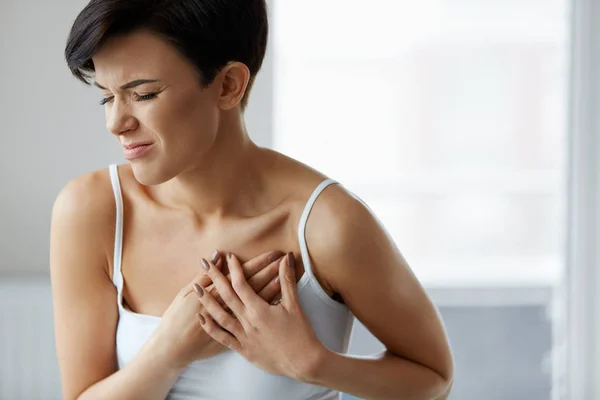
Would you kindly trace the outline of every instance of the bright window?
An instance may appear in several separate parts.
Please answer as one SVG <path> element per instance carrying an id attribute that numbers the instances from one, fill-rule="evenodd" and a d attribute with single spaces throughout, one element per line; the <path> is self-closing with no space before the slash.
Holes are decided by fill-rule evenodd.
<path id="1" fill-rule="evenodd" d="M 368 203 L 387 228 L 419 278 L 428 289 L 456 290 L 457 295 L 467 290 L 510 290 L 513 304 L 519 306 L 519 288 L 525 297 L 529 289 L 546 288 L 552 291 L 562 283 L 565 227 L 565 186 L 567 145 L 568 15 L 567 2 L 560 0 L 419 0 L 374 0 L 370 1 L 330 0 L 277 1 L 273 7 L 273 51 L 275 63 L 274 148 L 313 166 L 342 183 Z M 549 374 L 547 361 L 540 362 L 540 369 Z M 522 324 L 515 329 L 531 329 Z"/>

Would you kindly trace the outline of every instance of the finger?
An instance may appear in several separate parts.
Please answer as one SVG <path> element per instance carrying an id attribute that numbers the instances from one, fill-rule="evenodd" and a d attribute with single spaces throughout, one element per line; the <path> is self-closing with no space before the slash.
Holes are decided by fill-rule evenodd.
<path id="1" fill-rule="evenodd" d="M 219 305 L 222 307 L 229 313 L 233 313 L 232 312 L 224 301 L 219 294 L 216 287 L 212 284 L 203 289 L 212 295 L 211 296 L 219 303 Z"/>
<path id="2" fill-rule="evenodd" d="M 203 311 L 204 315 L 209 314 L 221 327 L 237 337 L 242 337 L 244 333 L 244 329 L 238 320 L 224 310 L 212 296 L 195 283 L 194 285 L 194 290 L 198 298 L 204 309 Z"/>
<path id="3" fill-rule="evenodd" d="M 235 290 L 220 270 L 214 267 L 210 262 L 203 258 L 201 261 L 204 269 L 211 279 L 219 294 L 219 295 L 228 307 L 238 316 L 244 315 L 245 310 L 245 306 L 238 296 Z"/>
<path id="4" fill-rule="evenodd" d="M 277 276 L 268 283 L 262 290 L 257 293 L 261 298 L 267 302 L 272 302 L 280 294 L 281 290 L 281 286 L 279 276 Z"/>
<path id="5" fill-rule="evenodd" d="M 280 263 L 279 270 L 279 274 L 281 285 L 281 289 L 283 302 L 282 303 L 287 306 L 291 306 L 298 303 L 297 292 L 297 287 L 295 265 L 295 259 L 293 253 L 291 252 L 285 257 L 284 257 Z"/>
<path id="6" fill-rule="evenodd" d="M 211 338 L 225 346 L 235 351 L 240 352 L 241 348 L 241 345 L 238 339 L 233 335 L 227 332 L 217 325 L 212 319 L 212 318 L 204 313 L 197 313 L 198 319 L 201 326 L 204 330 Z"/>
<path id="7" fill-rule="evenodd" d="M 212 285 L 213 282 L 212 281 L 208 275 L 204 275 L 196 277 L 192 283 L 196 283 L 200 286 L 204 288 L 208 287 L 208 286 Z"/>
<path id="8" fill-rule="evenodd" d="M 212 284 L 212 281 L 210 277 L 206 275 L 206 271 L 202 269 L 194 278 L 190 283 L 180 290 L 176 297 L 180 298 L 184 298 L 188 295 L 193 292 L 193 283 L 195 283 L 204 288 L 205 288 Z M 223 258 L 219 250 L 215 250 L 211 257 L 211 261 L 216 261 L 215 267 L 221 269 L 223 265 Z"/>
<path id="9" fill-rule="evenodd" d="M 204 288 L 212 284 L 211 278 L 207 275 L 205 270 L 201 269 L 198 274 L 192 281 L 192 283 L 196 283 L 200 286 Z M 211 262 L 221 271 L 224 264 L 222 255 L 219 250 L 215 250 L 211 257 Z M 190 284 L 190 290 L 192 287 Z"/>
<path id="10" fill-rule="evenodd" d="M 255 274 L 250 278 L 246 280 L 256 294 L 259 292 L 274 280 L 278 275 L 280 257 L 276 260 L 272 262 L 267 266 L 260 271 Z"/>
<path id="11" fill-rule="evenodd" d="M 251 307 L 260 307 L 264 301 L 257 295 L 249 284 L 244 276 L 242 268 L 236 256 L 232 253 L 228 253 L 227 258 L 227 262 L 230 267 L 232 278 L 231 285 L 235 292 L 246 308 Z M 232 308 L 233 311 L 237 314 L 236 310 Z M 218 287 L 218 288 L 220 292 L 220 287 Z"/>
<path id="12" fill-rule="evenodd" d="M 244 271 L 244 275 L 255 292 L 257 292 L 264 288 L 273 278 L 278 275 L 278 262 L 285 254 L 279 251 L 262 253 L 261 255 L 249 261 L 242 265 Z M 231 283 L 231 275 L 225 262 L 225 267 L 220 269 L 226 277 Z"/>
<path id="13" fill-rule="evenodd" d="M 265 268 L 285 255 L 282 251 L 271 251 L 262 254 L 248 261 L 243 264 L 244 276 L 247 278 L 251 278 L 257 273 L 261 271 Z"/>
<path id="14" fill-rule="evenodd" d="M 217 248 L 212 254 L 210 259 L 211 263 L 217 267 L 217 268 L 222 269 L 223 263 L 223 258 L 221 253 Z"/>

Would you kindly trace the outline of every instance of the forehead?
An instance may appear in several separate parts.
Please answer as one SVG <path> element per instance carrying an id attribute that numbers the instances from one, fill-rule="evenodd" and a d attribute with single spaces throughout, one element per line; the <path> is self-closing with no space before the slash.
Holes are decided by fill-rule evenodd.
<path id="1" fill-rule="evenodd" d="M 172 46 L 155 34 L 145 31 L 138 31 L 127 35 L 110 38 L 92 58 L 94 64 L 96 80 L 100 83 L 106 79 L 119 81 L 124 79 L 168 77 L 170 75 L 177 76 L 188 73 L 193 69 L 190 63 L 181 56 Z"/>

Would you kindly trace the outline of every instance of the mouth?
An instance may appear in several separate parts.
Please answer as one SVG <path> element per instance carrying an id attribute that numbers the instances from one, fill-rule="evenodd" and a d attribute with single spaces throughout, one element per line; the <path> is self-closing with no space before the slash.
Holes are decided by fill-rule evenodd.
<path id="1" fill-rule="evenodd" d="M 127 145 L 123 145 L 122 147 L 127 150 L 130 150 L 135 148 L 138 147 L 153 144 L 150 142 L 138 142 L 136 143 L 132 143 Z"/>
<path id="2" fill-rule="evenodd" d="M 125 158 L 129 160 L 141 157 L 146 154 L 152 147 L 154 143 L 135 143 L 129 145 L 123 146 L 123 150 Z"/>

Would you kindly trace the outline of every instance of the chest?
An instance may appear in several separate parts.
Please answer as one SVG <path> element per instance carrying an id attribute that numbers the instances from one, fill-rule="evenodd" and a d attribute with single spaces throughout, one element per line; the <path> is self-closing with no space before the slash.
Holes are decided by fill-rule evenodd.
<path id="1" fill-rule="evenodd" d="M 123 244 L 121 270 L 124 280 L 123 297 L 126 307 L 138 313 L 159 316 L 163 314 L 176 294 L 196 276 L 203 273 L 200 261 L 202 257 L 209 259 L 215 249 L 236 254 L 242 263 L 267 251 L 278 250 L 285 252 L 293 252 L 296 256 L 296 275 L 299 280 L 304 273 L 304 266 L 300 254 L 297 233 L 297 217 L 292 210 L 279 210 L 270 214 L 252 218 L 222 221 L 218 223 L 200 225 L 178 215 L 146 215 L 139 213 L 129 213 L 129 218 L 124 220 Z"/>

